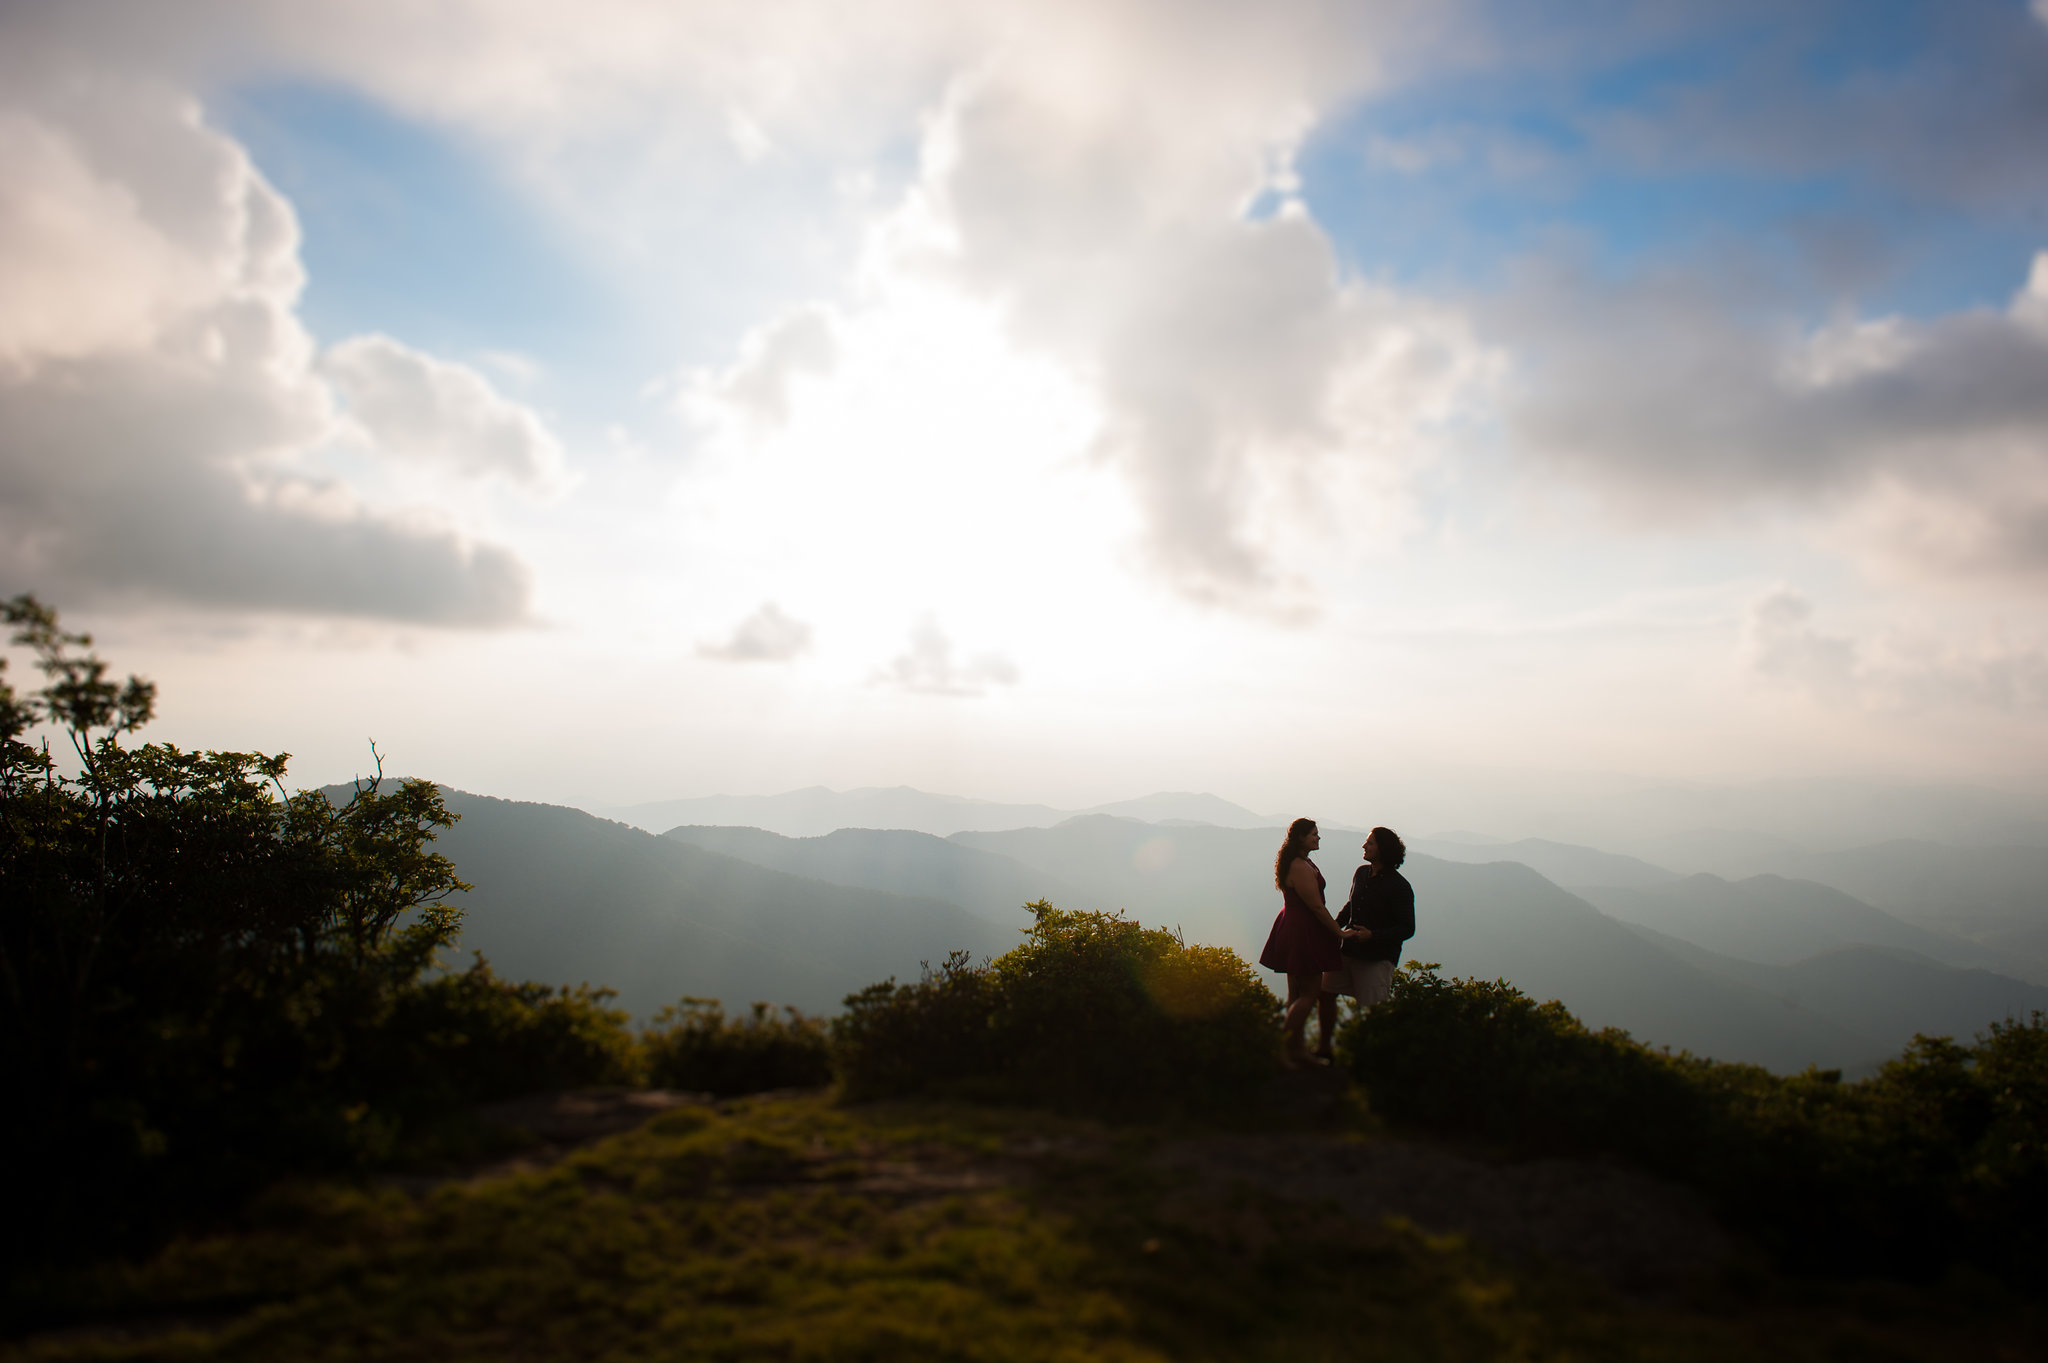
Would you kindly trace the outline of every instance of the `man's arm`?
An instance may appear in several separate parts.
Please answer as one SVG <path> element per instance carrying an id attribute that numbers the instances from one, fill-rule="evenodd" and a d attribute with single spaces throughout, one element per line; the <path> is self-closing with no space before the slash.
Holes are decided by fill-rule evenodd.
<path id="1" fill-rule="evenodd" d="M 1415 930 L 1414 895 L 1412 887 L 1404 876 L 1397 883 L 1398 893 L 1389 897 L 1394 901 L 1389 907 L 1389 922 L 1382 936 L 1396 943 L 1404 942 L 1413 937 Z"/>
<path id="2" fill-rule="evenodd" d="M 1356 930 L 1360 938 L 1372 936 L 1364 921 L 1368 892 L 1367 887 L 1371 879 L 1370 866 L 1359 866 L 1354 872 L 1349 896 L 1344 909 L 1346 916 L 1345 921 L 1350 928 Z"/>

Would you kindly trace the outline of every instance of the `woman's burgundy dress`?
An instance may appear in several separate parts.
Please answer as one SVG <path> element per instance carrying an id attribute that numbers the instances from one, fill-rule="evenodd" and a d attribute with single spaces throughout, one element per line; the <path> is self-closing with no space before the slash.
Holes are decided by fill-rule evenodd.
<path id="1" fill-rule="evenodd" d="M 1283 907 L 1274 924 L 1259 962 L 1267 968 L 1289 974 L 1308 974 L 1339 970 L 1343 965 L 1339 939 L 1325 927 L 1292 887 L 1283 887 Z M 1327 885 L 1319 869 L 1311 863 L 1321 889 Z"/>

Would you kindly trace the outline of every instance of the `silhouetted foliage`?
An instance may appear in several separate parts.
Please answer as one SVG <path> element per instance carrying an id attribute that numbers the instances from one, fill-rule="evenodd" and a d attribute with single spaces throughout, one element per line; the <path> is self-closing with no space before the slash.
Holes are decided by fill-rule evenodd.
<path id="1" fill-rule="evenodd" d="M 478 971 L 421 986 L 422 975 L 457 932 L 461 915 L 446 899 L 466 887 L 431 842 L 453 820 L 431 782 L 361 780 L 345 802 L 281 786 L 288 756 L 124 746 L 121 739 L 150 720 L 155 687 L 137 678 L 110 682 L 87 636 L 63 632 L 55 612 L 26 596 L 4 605 L 15 643 L 33 651 L 46 685 L 22 698 L 0 677 L 0 1078 L 9 1099 L 0 1131 L 9 1199 L 7 1256 L 47 1252 L 66 1236 L 106 1243 L 196 1210 L 214 1210 L 284 1169 L 359 1167 L 390 1152 L 404 1112 L 440 1092 L 479 1093 L 528 1075 L 522 1085 L 616 1073 L 632 1041 L 597 1040 L 584 1013 Z M 75 773 L 23 736 L 45 722 L 69 739 Z"/>
<path id="2" fill-rule="evenodd" d="M 389 1021 L 366 1046 L 361 1062 L 366 1085 L 401 1110 L 428 1113 L 454 1105 L 590 1085 L 633 1085 L 645 1077 L 642 1055 L 625 1011 L 609 1006 L 613 991 L 586 985 L 560 988 L 500 979 L 481 958 L 464 971 L 426 978 L 396 997 Z"/>
<path id="3" fill-rule="evenodd" d="M 728 1018 L 718 1000 L 687 997 L 659 1012 L 641 1035 L 648 1081 L 659 1087 L 727 1096 L 789 1088 L 811 1088 L 829 1084 L 833 1077 L 831 1042 L 825 1023 L 791 1008 L 777 1009 L 757 1001 L 745 1016 Z"/>
<path id="4" fill-rule="evenodd" d="M 2048 1267 L 2041 1222 L 2048 1209 L 2048 1017 L 1996 1024 L 1969 1046 L 1924 1036 L 1869 1079 L 1845 1084 L 1837 1071 L 1810 1070 L 1793 1076 L 1649 1048 L 1617 1029 L 1589 1030 L 1558 1002 L 1536 1003 L 1504 981 L 1446 980 L 1428 966 L 1398 971 L 1391 998 L 1341 1031 L 1339 1049 L 1381 1114 L 1398 1123 L 1533 1154 L 1616 1157 L 1694 1184 L 1713 1198 L 1725 1217 L 1757 1234 L 1792 1266 L 1811 1271 L 1929 1275 L 1960 1259 L 2013 1278 Z"/>
<path id="5" fill-rule="evenodd" d="M 992 963 L 978 966 L 958 954 L 913 985 L 879 984 L 851 996 L 834 1026 L 847 1092 L 856 1097 L 940 1091 L 1113 1115 L 1223 1110 L 1243 1104 L 1245 1093 L 1270 1078 L 1278 1062 L 1277 1000 L 1245 963 L 1227 949 L 1185 945 L 1176 934 L 1147 928 L 1118 914 L 1064 911 L 1039 900 L 1026 942 Z"/>

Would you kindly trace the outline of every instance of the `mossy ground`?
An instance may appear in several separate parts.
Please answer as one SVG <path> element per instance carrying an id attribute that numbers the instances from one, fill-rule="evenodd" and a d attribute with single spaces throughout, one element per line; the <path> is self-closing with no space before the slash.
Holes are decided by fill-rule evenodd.
<path id="1" fill-rule="evenodd" d="M 1359 1226 L 1318 1207 L 1233 1191 L 1201 1217 L 1187 1216 L 1186 1191 L 1148 1155 L 1176 1133 L 961 1105 L 845 1105 L 811 1093 L 679 1109 L 539 1170 L 454 1181 L 421 1192 L 393 1185 L 305 1185 L 274 1191 L 235 1230 L 176 1243 L 145 1263 L 50 1280 L 36 1288 L 47 1321 L 66 1314 L 73 1324 L 0 1346 L 0 1357 L 43 1360 L 886 1359 L 1933 1359 L 2038 1357 L 2042 1339 L 2032 1311 L 1987 1287 L 1797 1286 L 1761 1273 L 1724 1274 L 1653 1304 L 1623 1297 L 1594 1280 L 1400 1225 Z"/>

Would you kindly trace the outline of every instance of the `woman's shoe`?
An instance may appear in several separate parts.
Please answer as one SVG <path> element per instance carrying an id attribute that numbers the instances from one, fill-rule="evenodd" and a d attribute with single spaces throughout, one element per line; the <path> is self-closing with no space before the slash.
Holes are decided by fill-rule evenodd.
<path id="1" fill-rule="evenodd" d="M 1334 1054 L 1320 1049 L 1313 1052 L 1309 1058 L 1314 1064 L 1327 1067 L 1334 1064 Z"/>

